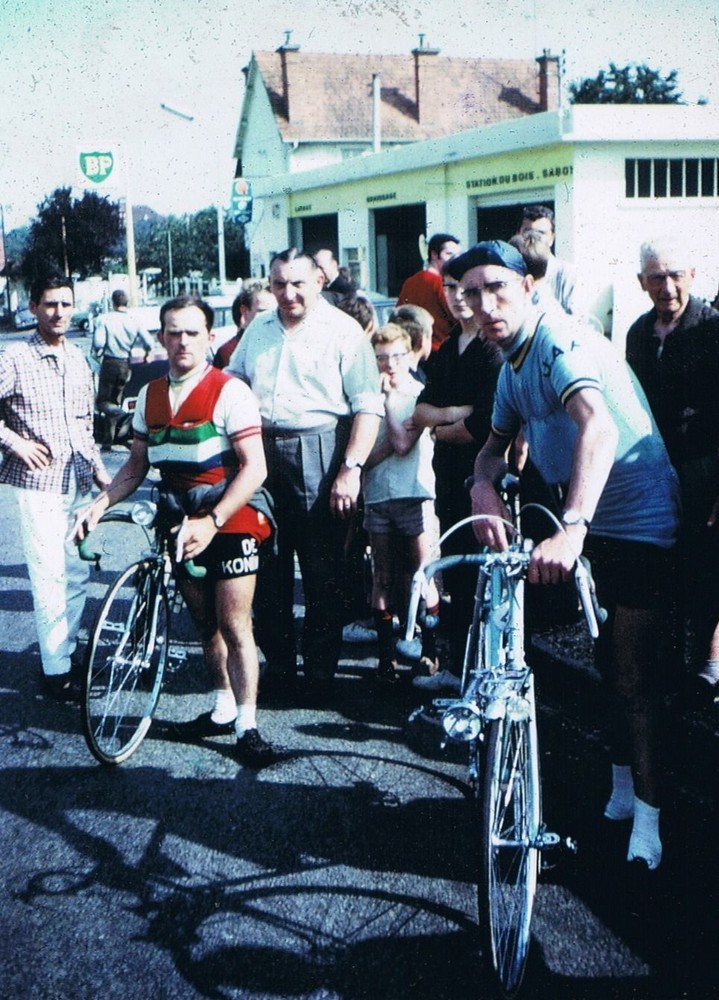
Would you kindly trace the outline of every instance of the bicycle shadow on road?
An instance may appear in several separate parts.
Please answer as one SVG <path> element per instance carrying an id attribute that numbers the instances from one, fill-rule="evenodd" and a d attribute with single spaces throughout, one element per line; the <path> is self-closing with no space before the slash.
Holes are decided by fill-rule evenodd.
<path id="1" fill-rule="evenodd" d="M 222 986 L 246 996 L 303 996 L 334 988 L 344 997 L 462 997 L 461 984 L 476 956 L 473 886 L 456 891 L 468 875 L 455 852 L 442 852 L 435 839 L 456 841 L 460 834 L 453 808 L 462 797 L 423 799 L 417 781 L 437 783 L 437 776 L 415 774 L 404 764 L 374 758 L 359 762 L 350 754 L 314 754 L 256 775 L 243 772 L 229 778 L 170 777 L 165 769 L 136 766 L 111 771 L 99 768 L 32 768 L 33 795 L 27 796 L 28 769 L 6 768 L 0 788 L 0 808 L 35 831 L 17 876 L 7 872 L 20 922 L 29 907 L 40 907 L 47 916 L 47 933 L 63 933 L 56 911 L 83 913 L 89 901 L 99 901 L 115 935 L 114 948 L 123 949 L 124 928 L 138 941 L 137 921 L 129 923 L 118 913 L 130 906 L 144 928 L 139 940 L 150 950 L 170 951 L 176 970 L 204 996 L 220 996 Z M 96 977 L 103 974 L 98 963 L 93 968 L 93 995 L 113 996 Z M 438 887 L 447 880 L 454 886 L 452 903 Z"/>

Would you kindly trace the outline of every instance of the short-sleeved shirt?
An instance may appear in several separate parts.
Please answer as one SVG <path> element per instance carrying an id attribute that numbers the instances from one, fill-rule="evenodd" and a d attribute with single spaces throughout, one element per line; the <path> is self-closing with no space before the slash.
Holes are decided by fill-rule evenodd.
<path id="1" fill-rule="evenodd" d="M 428 429 L 424 429 L 409 452 L 404 455 L 393 453 L 364 473 L 362 490 L 364 500 L 367 505 L 395 499 L 433 499 L 435 495 L 435 479 L 432 463 L 433 446 Z M 396 412 L 398 419 L 407 420 L 414 411 L 416 399 L 422 390 L 422 384 L 410 377 L 407 383 L 407 392 L 403 394 Z M 387 438 L 386 420 L 382 421 L 377 439 L 378 444 Z"/>
<path id="2" fill-rule="evenodd" d="M 222 388 L 212 413 L 212 421 L 220 437 L 222 452 L 232 450 L 232 440 L 260 432 L 260 417 L 257 401 L 251 390 L 242 382 L 236 379 L 229 379 Z M 183 402 L 208 373 L 209 365 L 189 378 L 174 385 L 168 381 L 168 389 L 171 411 L 176 413 Z M 148 429 L 146 421 L 146 406 L 148 385 L 141 387 L 133 417 L 133 430 L 143 441 L 148 439 Z"/>
<path id="3" fill-rule="evenodd" d="M 238 376 L 251 387 L 259 402 L 263 426 L 282 431 L 304 431 L 325 427 L 333 421 L 363 413 L 383 416 L 384 408 L 375 356 L 367 336 L 356 321 L 320 297 L 301 324 L 288 330 L 283 327 L 277 309 L 262 313 L 251 322 L 225 370 Z"/>
<path id="4" fill-rule="evenodd" d="M 567 484 L 570 480 L 578 427 L 566 410 L 567 403 L 580 389 L 601 392 L 619 432 L 615 460 L 593 517 L 591 532 L 601 535 L 669 547 L 675 542 L 679 513 L 678 482 L 645 397 L 629 367 L 604 337 L 578 335 L 571 322 L 564 325 L 553 320 L 551 330 L 541 315 L 533 312 L 513 343 L 499 376 L 492 419 L 493 430 L 502 435 L 513 436 L 522 428 L 529 446 L 529 455 L 548 484 Z"/>
<path id="5" fill-rule="evenodd" d="M 576 315 L 581 313 L 576 275 L 573 265 L 550 254 L 545 275 L 545 282 L 551 289 L 556 299 L 566 313 Z"/>

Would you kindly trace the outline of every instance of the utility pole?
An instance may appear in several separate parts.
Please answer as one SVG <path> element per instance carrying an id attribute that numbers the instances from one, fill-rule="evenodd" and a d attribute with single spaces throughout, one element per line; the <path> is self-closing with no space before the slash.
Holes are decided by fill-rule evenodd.
<path id="1" fill-rule="evenodd" d="M 218 257 L 218 277 L 221 288 L 224 292 L 227 281 L 226 272 L 226 254 L 225 245 L 224 212 L 222 205 L 222 196 L 219 189 L 220 185 L 219 177 L 217 177 L 216 209 L 217 217 Z M 193 113 L 173 107 L 160 101 L 160 109 L 191 124 L 197 119 Z"/>
<path id="2" fill-rule="evenodd" d="M 61 217 L 61 236 L 63 256 L 64 273 L 68 278 L 70 275 L 69 264 L 68 260 L 67 245 L 66 220 L 64 214 Z"/>

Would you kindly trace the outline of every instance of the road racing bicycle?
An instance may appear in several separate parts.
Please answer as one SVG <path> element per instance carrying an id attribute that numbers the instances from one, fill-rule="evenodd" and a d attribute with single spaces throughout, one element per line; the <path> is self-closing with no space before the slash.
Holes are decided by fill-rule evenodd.
<path id="1" fill-rule="evenodd" d="M 143 528 L 149 543 L 149 550 L 118 575 L 107 591 L 91 630 L 86 650 L 81 702 L 83 732 L 90 751 L 99 762 L 110 765 L 124 762 L 137 750 L 147 734 L 159 699 L 170 648 L 170 615 L 174 603 L 181 600 L 176 590 L 170 546 L 174 544 L 158 523 L 157 504 L 142 499 L 129 508 L 111 508 L 103 514 L 99 523 L 132 523 Z M 92 551 L 89 535 L 79 546 L 81 557 L 100 566 L 102 553 Z M 203 577 L 206 570 L 186 560 L 183 565 L 193 577 Z"/>
<path id="2" fill-rule="evenodd" d="M 440 721 L 447 739 L 468 745 L 468 779 L 477 804 L 479 832 L 478 899 L 483 952 L 490 957 L 502 995 L 513 997 L 521 986 L 529 953 L 532 915 L 542 852 L 563 844 L 574 849 L 573 843 L 546 829 L 543 819 L 534 675 L 524 656 L 524 586 L 533 543 L 520 536 L 516 523 L 506 522 L 513 538 L 506 551 L 451 555 L 434 560 L 418 570 L 413 578 L 406 636 L 413 636 L 418 605 L 430 577 L 464 564 L 478 567 L 473 617 L 468 634 L 459 699 L 435 699 L 428 710 Z M 596 638 L 605 614 L 598 606 L 587 560 L 578 558 L 574 570 L 575 584 L 591 636 Z M 453 525 L 441 538 L 439 544 L 464 525 L 488 517 L 476 514 Z M 540 507 L 560 531 L 564 528 L 547 508 Z M 428 711 L 420 707 L 411 718 Z"/>

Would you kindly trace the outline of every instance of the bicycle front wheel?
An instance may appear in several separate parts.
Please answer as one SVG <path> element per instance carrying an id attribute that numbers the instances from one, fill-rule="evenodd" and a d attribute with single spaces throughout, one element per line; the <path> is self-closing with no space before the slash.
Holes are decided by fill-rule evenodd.
<path id="1" fill-rule="evenodd" d="M 104 764 L 117 764 L 127 759 L 139 746 L 148 731 L 159 697 L 168 651 L 169 606 L 162 580 L 162 565 L 160 559 L 146 559 L 131 565 L 113 583 L 102 604 L 88 642 L 86 658 L 86 673 L 82 704 L 83 729 L 88 747 L 96 759 Z"/>
<path id="2" fill-rule="evenodd" d="M 532 914 L 540 859 L 538 845 L 541 828 L 541 795 L 534 701 L 530 691 L 528 717 L 519 720 L 506 718 L 492 721 L 487 729 L 483 794 L 480 798 L 481 822 L 481 854 L 478 884 L 479 894 L 480 928 L 484 942 L 486 955 L 490 956 L 500 986 L 505 997 L 513 997 L 521 985 L 529 952 Z"/>

